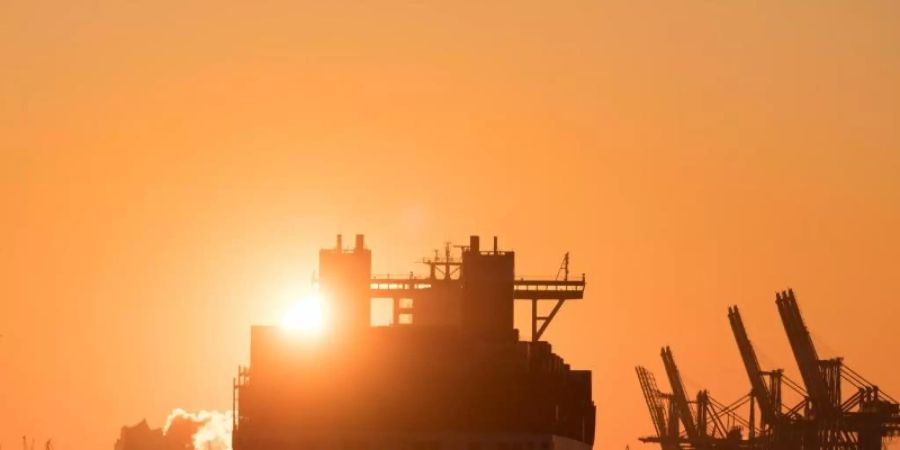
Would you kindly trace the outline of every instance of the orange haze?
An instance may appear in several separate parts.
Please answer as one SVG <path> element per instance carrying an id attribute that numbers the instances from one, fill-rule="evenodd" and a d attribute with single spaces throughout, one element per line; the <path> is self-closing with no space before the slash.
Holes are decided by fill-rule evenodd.
<path id="1" fill-rule="evenodd" d="M 775 290 L 794 287 L 823 356 L 839 355 L 889 392 L 900 392 L 898 352 L 892 344 L 900 340 L 900 3 L 892 1 L 585 1 L 410 2 L 338 1 L 33 1 L 0 3 L 0 347 L 0 442 L 15 449 L 22 435 L 53 439 L 59 450 L 110 449 L 121 426 L 147 418 L 157 427 L 172 408 L 229 410 L 235 368 L 248 360 L 249 325 L 276 322 L 311 278 L 319 247 L 332 245 L 334 233 L 366 233 L 376 272 L 404 273 L 446 240 L 464 241 L 469 234 L 499 235 L 502 247 L 516 249 L 520 275 L 554 274 L 564 251 L 572 251 L 573 270 L 588 273 L 587 301 L 565 307 L 546 335 L 574 366 L 594 369 L 598 448 L 621 449 L 652 428 L 631 366 L 643 363 L 660 375 L 659 345 L 672 344 L 691 390 L 705 386 L 725 401 L 749 390 L 726 320 L 726 306 L 737 302 L 765 366 L 795 368 L 773 304 Z"/>

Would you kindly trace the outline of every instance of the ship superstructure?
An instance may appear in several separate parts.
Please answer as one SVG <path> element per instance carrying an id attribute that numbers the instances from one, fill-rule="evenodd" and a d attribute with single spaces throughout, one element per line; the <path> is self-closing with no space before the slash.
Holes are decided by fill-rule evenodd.
<path id="1" fill-rule="evenodd" d="M 567 255 L 558 275 L 552 279 L 516 279 L 514 251 L 499 251 L 495 237 L 492 249 L 482 250 L 478 236 L 471 237 L 467 246 L 457 246 L 457 257 L 448 244 L 443 254 L 423 261 L 429 268 L 426 276 L 372 277 L 370 251 L 359 234 L 352 248 L 345 249 L 339 235 L 336 248 L 321 250 L 319 257 L 319 290 L 333 316 L 328 342 L 300 339 L 278 327 L 254 326 L 251 330 L 250 366 L 240 368 L 235 385 L 235 416 L 233 444 L 235 450 L 317 449 L 416 450 L 520 450 L 591 449 L 594 440 L 595 410 L 591 392 L 591 371 L 571 369 L 541 337 L 565 302 L 584 298 L 585 278 L 569 279 Z M 523 342 L 514 326 L 514 301 L 531 302 L 531 339 Z M 391 305 L 391 320 L 388 326 L 371 326 L 371 304 L 378 299 Z M 553 303 L 548 313 L 540 314 L 540 302 Z"/>

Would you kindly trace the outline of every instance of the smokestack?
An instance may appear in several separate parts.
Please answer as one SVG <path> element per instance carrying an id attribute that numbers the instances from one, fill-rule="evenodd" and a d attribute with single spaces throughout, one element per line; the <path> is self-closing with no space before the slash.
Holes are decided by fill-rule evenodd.
<path id="1" fill-rule="evenodd" d="M 470 251 L 477 252 L 479 252 L 479 247 L 480 247 L 479 243 L 480 239 L 478 235 L 474 235 L 470 236 Z"/>
<path id="2" fill-rule="evenodd" d="M 496 254 L 498 251 L 498 238 L 497 236 L 493 236 L 493 252 Z"/>
<path id="3" fill-rule="evenodd" d="M 336 239 L 336 248 L 338 251 L 342 250 L 342 236 L 341 234 L 337 234 Z"/>
<path id="4" fill-rule="evenodd" d="M 355 240 L 355 250 L 363 250 L 364 248 L 364 235 L 362 234 L 357 234 Z"/>

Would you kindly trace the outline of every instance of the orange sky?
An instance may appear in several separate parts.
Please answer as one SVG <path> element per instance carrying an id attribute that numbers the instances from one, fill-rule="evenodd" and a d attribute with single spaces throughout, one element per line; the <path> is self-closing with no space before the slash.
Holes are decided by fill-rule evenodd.
<path id="1" fill-rule="evenodd" d="M 900 378 L 890 343 L 900 340 L 900 285 L 900 3 L 831 1 L 675 2 L 624 1 L 516 2 L 46 1 L 0 2 L 0 392 L 0 442 L 15 449 L 22 434 L 55 438 L 59 450 L 111 448 L 121 425 L 146 417 L 157 426 L 173 407 L 229 409 L 236 366 L 247 362 L 250 324 L 276 323 L 288 304 L 283 293 L 307 285 L 320 246 L 331 246 L 335 232 L 366 233 L 376 271 L 400 273 L 447 239 L 464 241 L 469 234 L 500 235 L 501 246 L 517 250 L 520 275 L 553 274 L 564 250 L 572 251 L 573 270 L 588 273 L 587 301 L 565 308 L 546 336 L 574 366 L 594 369 L 599 448 L 620 449 L 652 430 L 631 366 L 644 363 L 660 376 L 659 345 L 672 344 L 690 389 L 707 386 L 715 397 L 728 401 L 749 390 L 726 319 L 726 306 L 738 302 L 764 365 L 796 371 L 774 307 L 774 291 L 793 286 L 823 356 L 839 355 L 889 392 L 900 393 Z"/>

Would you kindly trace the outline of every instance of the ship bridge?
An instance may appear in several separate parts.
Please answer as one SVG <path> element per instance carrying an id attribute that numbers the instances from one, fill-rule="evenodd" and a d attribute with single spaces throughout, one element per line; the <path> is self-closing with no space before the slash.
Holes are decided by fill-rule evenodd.
<path id="1" fill-rule="evenodd" d="M 453 246 L 446 244 L 442 256 L 436 250 L 434 257 L 423 259 L 422 263 L 429 267 L 428 276 L 417 276 L 411 273 L 406 276 L 372 276 L 369 285 L 370 298 L 391 299 L 393 308 L 392 324 L 412 325 L 415 305 L 424 302 L 439 302 L 451 297 L 455 287 L 462 288 L 466 281 L 466 254 L 472 260 L 474 255 L 481 259 L 491 260 L 514 259 L 514 252 L 499 250 L 496 236 L 491 250 L 480 250 L 479 236 L 472 236 L 468 246 Z M 506 297 L 509 301 L 531 301 L 531 341 L 538 341 L 566 301 L 583 300 L 586 281 L 583 273 L 577 279 L 569 279 L 569 255 L 566 253 L 555 277 L 498 279 L 490 280 L 502 288 L 495 294 Z M 540 306 L 544 302 L 553 303 L 548 311 L 542 313 Z M 453 247 L 461 250 L 463 257 L 453 257 Z M 432 305 L 422 305 L 421 309 L 427 315 Z M 435 291 L 440 291 L 441 295 L 428 295 Z"/>

